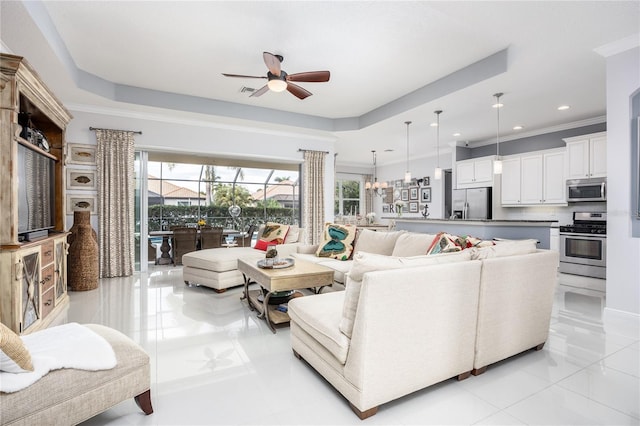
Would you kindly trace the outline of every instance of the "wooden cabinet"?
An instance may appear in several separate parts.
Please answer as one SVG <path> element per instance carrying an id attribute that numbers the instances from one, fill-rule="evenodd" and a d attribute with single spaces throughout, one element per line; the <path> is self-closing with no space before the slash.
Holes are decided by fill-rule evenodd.
<path id="1" fill-rule="evenodd" d="M 484 157 L 476 159 L 460 161 L 456 163 L 456 180 L 458 189 L 492 186 L 493 184 L 493 166 L 492 168 L 493 157 Z"/>
<path id="2" fill-rule="evenodd" d="M 0 321 L 18 333 L 30 332 L 47 326 L 67 303 L 66 268 L 67 248 L 65 226 L 65 175 L 64 171 L 65 131 L 71 116 L 23 57 L 0 53 L 0 151 L 0 244 Z M 19 153 L 25 147 L 38 158 L 46 159 L 52 178 L 47 180 L 52 187 L 44 189 L 50 197 L 47 205 L 29 205 L 30 209 L 46 209 L 51 215 L 49 229 L 35 241 L 26 241 L 20 231 L 19 203 Z M 49 144 L 36 144 L 21 137 L 22 128 L 19 123 L 21 116 L 28 116 L 31 124 Z"/>
<path id="3" fill-rule="evenodd" d="M 593 134 L 563 139 L 566 143 L 567 161 L 566 159 L 567 179 L 579 179 L 601 177 L 606 177 L 607 172 L 606 161 L 606 132 L 602 132 Z"/>
<path id="4" fill-rule="evenodd" d="M 502 205 L 506 207 L 513 206 L 521 206 L 547 204 L 560 205 L 567 205 L 564 172 L 564 150 L 550 150 L 536 152 L 524 155 L 507 157 L 503 160 L 503 169 L 501 187 L 501 195 Z"/>

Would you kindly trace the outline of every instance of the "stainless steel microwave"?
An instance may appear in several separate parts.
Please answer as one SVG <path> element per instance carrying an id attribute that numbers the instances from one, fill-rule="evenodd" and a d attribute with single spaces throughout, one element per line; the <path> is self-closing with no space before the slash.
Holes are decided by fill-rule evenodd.
<path id="1" fill-rule="evenodd" d="M 585 179 L 567 180 L 567 202 L 581 202 L 606 201 L 606 178 L 594 178 L 590 179 Z"/>

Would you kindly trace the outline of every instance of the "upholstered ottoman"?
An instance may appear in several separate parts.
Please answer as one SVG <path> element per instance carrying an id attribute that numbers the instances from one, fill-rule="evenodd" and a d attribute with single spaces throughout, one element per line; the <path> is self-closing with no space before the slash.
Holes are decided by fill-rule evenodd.
<path id="1" fill-rule="evenodd" d="M 257 261 L 265 256 L 265 252 L 249 247 L 235 247 L 231 248 L 215 248 L 196 251 L 185 254 L 182 259 L 183 267 L 183 279 L 186 284 L 191 284 L 207 286 L 218 292 L 223 292 L 228 288 L 244 284 L 243 275 L 237 268 L 237 261 L 239 258 Z"/>
<path id="2" fill-rule="evenodd" d="M 129 398 L 133 398 L 146 415 L 153 412 L 150 396 L 150 376 L 149 357 L 135 342 L 116 330 L 100 325 L 85 325 L 106 339 L 113 348 L 117 359 L 117 366 L 109 370 L 92 371 L 73 369 L 61 369 L 52 371 L 33 384 L 22 390 L 11 393 L 0 393 L 0 425 L 73 425 L 84 421 L 104 411 Z"/>

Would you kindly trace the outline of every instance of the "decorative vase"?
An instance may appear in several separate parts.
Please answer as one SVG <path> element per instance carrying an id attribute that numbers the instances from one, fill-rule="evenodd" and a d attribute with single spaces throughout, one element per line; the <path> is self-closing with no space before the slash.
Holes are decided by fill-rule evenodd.
<path id="1" fill-rule="evenodd" d="M 70 290 L 77 291 L 84 291 L 94 289 L 98 287 L 99 273 L 99 255 L 97 237 L 95 230 L 91 227 L 90 220 L 90 212 L 85 211 L 81 212 L 74 212 L 74 224 L 70 230 L 70 234 L 67 239 L 69 245 L 67 261 L 68 277 L 68 286 Z"/>
<path id="2" fill-rule="evenodd" d="M 396 206 L 397 216 L 400 217 L 402 216 L 402 206 Z"/>

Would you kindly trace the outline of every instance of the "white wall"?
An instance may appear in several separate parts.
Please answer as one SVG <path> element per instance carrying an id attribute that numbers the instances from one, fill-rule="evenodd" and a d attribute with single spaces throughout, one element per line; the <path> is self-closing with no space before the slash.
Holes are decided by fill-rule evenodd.
<path id="1" fill-rule="evenodd" d="M 605 320 L 605 326 L 615 332 L 620 320 L 631 320 L 635 327 L 632 331 L 637 336 L 640 331 L 638 327 L 640 320 L 640 238 L 631 237 L 631 223 L 632 219 L 631 208 L 631 124 L 630 96 L 640 88 L 640 48 L 635 48 L 607 57 L 607 157 L 608 191 L 607 207 L 608 213 L 607 240 L 607 282 Z"/>
<path id="2" fill-rule="evenodd" d="M 428 210 L 430 219 L 439 219 L 443 218 L 444 212 L 444 179 L 438 180 L 434 180 L 434 172 L 436 165 L 436 157 L 423 157 L 410 160 L 410 170 L 413 178 L 419 179 L 425 177 L 430 177 L 431 199 Z M 387 181 L 390 185 L 394 180 L 404 179 L 404 175 L 406 170 L 406 163 L 402 162 L 383 166 L 378 166 L 378 181 Z M 382 200 L 379 196 L 374 198 L 374 210 L 378 218 L 395 216 L 395 214 L 382 214 Z M 440 158 L 440 167 L 443 169 L 451 169 L 451 153 L 441 153 Z M 402 215 L 403 219 L 412 217 L 421 218 L 422 213 L 408 213 L 408 205 Z M 387 221 L 381 220 L 384 224 Z"/>
<path id="3" fill-rule="evenodd" d="M 242 127 L 218 126 L 212 121 L 188 121 L 150 115 L 122 116 L 125 114 L 105 112 L 86 112 L 71 110 L 73 116 L 66 133 L 66 143 L 96 144 L 95 133 L 89 127 L 142 131 L 142 135 L 136 135 L 136 147 L 154 151 L 187 152 L 205 155 L 297 164 L 303 163 L 303 154 L 299 149 L 327 151 L 325 174 L 325 188 L 330 188 L 325 194 L 325 216 L 328 221 L 333 220 L 333 209 L 334 145 L 333 138 L 329 136 L 312 136 L 290 132 L 278 132 Z M 67 229 L 72 225 L 73 216 L 67 216 Z M 92 224 L 97 230 L 97 219 L 93 217 Z"/>

